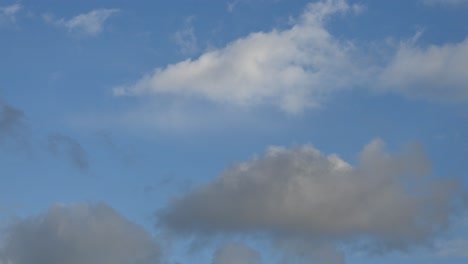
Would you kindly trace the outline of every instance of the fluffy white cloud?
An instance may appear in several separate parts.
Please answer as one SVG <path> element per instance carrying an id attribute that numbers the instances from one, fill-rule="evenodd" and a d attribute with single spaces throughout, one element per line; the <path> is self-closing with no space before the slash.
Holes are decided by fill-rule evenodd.
<path id="1" fill-rule="evenodd" d="M 270 147 L 264 155 L 236 165 L 228 169 L 217 179 L 170 203 L 167 208 L 159 212 L 160 224 L 178 233 L 185 234 L 253 233 L 257 232 L 269 234 L 275 237 L 284 237 L 328 241 L 333 243 L 359 239 L 369 240 L 373 250 L 406 249 L 414 245 L 420 245 L 430 242 L 434 235 L 448 225 L 453 200 L 456 196 L 456 183 L 450 180 L 436 179 L 430 176 L 430 163 L 419 146 L 413 144 L 401 153 L 392 155 L 384 151 L 384 143 L 380 140 L 375 140 L 366 146 L 360 155 L 360 163 L 356 166 L 352 166 L 335 155 L 326 156 L 311 146 L 294 147 L 290 149 L 279 147 Z"/>
<path id="2" fill-rule="evenodd" d="M 1 6 L 0 9 L 0 28 L 4 26 L 14 24 L 16 21 L 16 16 L 18 12 L 22 9 L 22 6 L 19 4 L 12 4 L 14 5 L 5 6 Z"/>
<path id="3" fill-rule="evenodd" d="M 228 243 L 219 248 L 214 254 L 212 264 L 260 264 L 261 262 L 260 256 L 258 252 L 251 248 L 242 244 L 236 243 Z"/>
<path id="4" fill-rule="evenodd" d="M 163 68 L 158 68 L 132 85 L 114 88 L 115 95 L 170 94 L 201 97 L 217 103 L 226 103 L 241 106 L 248 106 L 265 103 L 277 106 L 289 113 L 295 113 L 319 104 L 323 97 L 339 89 L 351 88 L 360 83 L 364 71 L 357 66 L 358 60 L 353 60 L 353 45 L 335 39 L 325 28 L 326 20 L 333 14 L 347 12 L 354 9 L 343 0 L 328 0 L 309 4 L 303 14 L 291 28 L 284 30 L 275 29 L 269 32 L 257 32 L 235 41 L 222 48 L 209 51 L 194 60 L 189 59 Z"/>
<path id="5" fill-rule="evenodd" d="M 8 228 L 0 252 L 0 263 L 17 264 L 29 264 L 33 263 L 42 264 L 131 264 L 137 263 L 142 264 L 159 264 L 159 247 L 145 230 L 139 226 L 130 222 L 111 208 L 104 205 L 89 205 L 83 204 L 70 206 L 53 206 L 45 214 L 21 220 Z"/>
<path id="6" fill-rule="evenodd" d="M 103 30 L 104 23 L 113 15 L 120 11 L 117 9 L 96 9 L 84 14 L 80 14 L 70 19 L 55 19 L 50 15 L 44 15 L 44 19 L 48 22 L 65 28 L 70 32 L 74 32 L 88 36 L 95 36 L 100 34 Z"/>
<path id="7" fill-rule="evenodd" d="M 131 84 L 114 87 L 114 95 L 148 97 L 153 100 L 145 100 L 143 107 L 128 111 L 121 116 L 122 121 L 131 120 L 132 125 L 142 124 L 164 130 L 188 131 L 193 124 L 206 123 L 215 119 L 205 118 L 216 113 L 216 121 L 229 118 L 222 117 L 224 109 L 229 109 L 229 114 L 240 116 L 257 106 L 268 106 L 264 109 L 278 108 L 289 114 L 299 113 L 319 105 L 329 96 L 338 91 L 359 88 L 370 92 L 393 93 L 413 98 L 445 103 L 468 102 L 468 75 L 464 73 L 468 65 L 468 39 L 460 42 L 435 45 L 418 44 L 417 37 L 395 46 L 382 41 L 374 43 L 356 42 L 335 37 L 327 28 L 327 23 L 334 15 L 361 11 L 363 7 L 348 4 L 346 0 L 323 0 L 308 4 L 300 17 L 296 19 L 291 27 L 286 29 L 274 29 L 268 32 L 257 32 L 231 42 L 222 48 L 207 51 L 194 59 L 190 59 L 158 68 Z M 195 39 L 190 29 L 179 33 L 178 41 L 183 49 L 190 50 Z M 215 109 L 212 113 L 204 114 L 202 104 L 206 104 Z M 377 46 L 376 50 L 386 52 L 369 52 L 369 46 Z"/>
<path id="8" fill-rule="evenodd" d="M 468 69 L 468 38 L 463 41 L 455 44 L 433 45 L 426 47 L 419 47 L 412 41 L 405 42 L 400 45 L 395 55 L 388 66 L 383 71 L 380 77 L 379 83 L 379 87 L 384 90 L 398 93 L 413 97 L 423 98 L 435 101 L 450 102 L 468 102 L 468 75 L 466 69 Z"/>

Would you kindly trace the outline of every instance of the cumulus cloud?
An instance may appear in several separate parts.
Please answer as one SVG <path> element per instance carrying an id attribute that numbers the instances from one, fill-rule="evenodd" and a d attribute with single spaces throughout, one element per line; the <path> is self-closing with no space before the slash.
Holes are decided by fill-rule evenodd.
<path id="1" fill-rule="evenodd" d="M 83 264 L 155 264 L 160 263 L 160 250 L 158 245 L 150 235 L 141 227 L 129 221 L 109 207 L 103 204 L 93 205 L 81 204 L 68 206 L 60 205 L 51 207 L 46 213 L 21 220 L 7 228 L 4 241 L 0 250 L 0 263 L 17 264 Z"/>
<path id="2" fill-rule="evenodd" d="M 416 144 L 410 145 L 402 153 L 392 154 L 385 151 L 383 140 L 376 139 L 366 146 L 360 155 L 360 161 L 355 167 L 335 155 L 326 156 L 310 145 L 289 148 L 279 147 L 270 147 L 264 155 L 233 166 L 225 171 L 220 177 L 182 197 L 175 199 L 164 209 L 158 212 L 160 219 L 159 224 L 179 234 L 245 234 L 257 233 L 280 237 L 321 241 L 328 243 L 334 243 L 360 240 L 369 242 L 369 250 L 404 250 L 431 242 L 434 236 L 448 225 L 452 210 L 452 203 L 457 196 L 456 182 L 448 179 L 436 179 L 430 175 L 430 164 L 421 147 Z"/>
<path id="3" fill-rule="evenodd" d="M 70 33 L 76 33 L 87 36 L 96 36 L 100 34 L 103 30 L 105 22 L 113 15 L 119 12 L 119 9 L 96 9 L 87 13 L 81 14 L 69 19 L 56 19 L 50 15 L 45 15 L 43 16 L 46 21 L 55 25 L 66 28 Z"/>
<path id="4" fill-rule="evenodd" d="M 158 68 L 131 85 L 116 87 L 114 91 L 116 95 L 168 94 L 173 95 L 204 98 L 216 103 L 225 103 L 238 106 L 249 106 L 261 104 L 269 104 L 279 107 L 289 113 L 296 113 L 319 104 L 323 97 L 339 89 L 350 88 L 359 84 L 362 76 L 367 73 L 357 67 L 359 60 L 353 60 L 353 45 L 336 39 L 325 28 L 326 21 L 334 14 L 347 12 L 355 9 L 343 0 L 328 0 L 309 4 L 302 15 L 291 28 L 284 30 L 275 29 L 269 32 L 258 32 L 229 43 L 226 47 L 209 51 L 194 60 L 190 59 L 162 68 Z"/>
<path id="5" fill-rule="evenodd" d="M 18 12 L 23 8 L 20 4 L 12 4 L 14 5 L 5 6 L 1 6 L 0 9 L 0 28 L 5 27 L 3 26 L 11 25 L 16 23 L 16 16 Z"/>
<path id="6" fill-rule="evenodd" d="M 231 106 L 237 109 L 248 110 L 258 106 L 272 106 L 290 114 L 296 114 L 320 105 L 332 94 L 343 90 L 361 88 L 373 92 L 393 93 L 414 98 L 447 103 L 464 102 L 468 100 L 468 78 L 464 71 L 468 66 L 468 39 L 458 43 L 448 43 L 436 45 L 418 45 L 415 39 L 403 41 L 397 47 L 384 44 L 357 42 L 337 37 L 327 29 L 327 22 L 337 14 L 352 13 L 360 13 L 364 8 L 359 5 L 351 5 L 345 0 L 323 0 L 309 3 L 300 17 L 294 20 L 291 27 L 286 29 L 274 29 L 268 32 L 255 32 L 231 42 L 224 47 L 207 51 L 194 59 L 190 58 L 180 62 L 155 69 L 135 82 L 115 87 L 114 94 L 120 96 L 139 96 L 155 98 L 178 98 L 174 101 L 206 100 L 222 107 Z M 190 29 L 178 33 L 178 41 L 183 49 L 190 50 L 195 39 Z M 369 52 L 368 46 L 378 46 L 377 50 L 387 50 L 382 53 Z M 156 121 L 159 111 L 149 113 Z"/>
<path id="7" fill-rule="evenodd" d="M 212 264 L 261 264 L 261 259 L 259 253 L 255 250 L 245 245 L 238 243 L 228 243 L 219 248 L 214 254 Z"/>
<path id="8" fill-rule="evenodd" d="M 26 128 L 24 113 L 20 110 L 0 100 L 0 145 L 5 144 L 12 141 L 16 143 L 20 143 L 22 144 L 26 143 L 25 126 Z"/>
<path id="9" fill-rule="evenodd" d="M 74 166 L 78 169 L 84 172 L 89 169 L 89 165 L 87 156 L 86 152 L 79 142 L 72 138 L 68 136 L 57 133 L 48 135 L 48 148 L 51 153 L 55 155 L 62 155 L 68 158 L 72 164 Z"/>
<path id="10" fill-rule="evenodd" d="M 459 43 L 438 45 L 431 45 L 427 47 L 420 47 L 413 41 L 407 41 L 402 43 L 397 50 L 395 55 L 388 66 L 384 69 L 380 77 L 379 84 L 380 88 L 386 91 L 394 92 L 409 96 L 443 102 L 468 102 L 468 76 L 465 71 L 468 67 L 468 39 Z"/>

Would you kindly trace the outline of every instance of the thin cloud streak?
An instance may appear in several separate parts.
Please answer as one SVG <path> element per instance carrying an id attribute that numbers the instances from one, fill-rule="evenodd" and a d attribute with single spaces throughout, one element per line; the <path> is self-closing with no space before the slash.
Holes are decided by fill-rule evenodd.
<path id="1" fill-rule="evenodd" d="M 45 21 L 54 25 L 67 29 L 69 33 L 76 33 L 80 35 L 87 36 L 97 36 L 102 33 L 104 27 L 104 23 L 112 16 L 116 14 L 121 11 L 118 9 L 96 9 L 86 13 L 80 14 L 76 16 L 69 19 L 55 19 L 52 15 L 48 14 L 42 15 Z"/>
<path id="2" fill-rule="evenodd" d="M 82 172 L 88 171 L 89 167 L 88 157 L 86 152 L 79 142 L 72 138 L 68 136 L 57 133 L 48 135 L 48 149 L 52 154 L 57 155 L 62 155 L 66 157 L 71 163 L 75 167 Z"/>

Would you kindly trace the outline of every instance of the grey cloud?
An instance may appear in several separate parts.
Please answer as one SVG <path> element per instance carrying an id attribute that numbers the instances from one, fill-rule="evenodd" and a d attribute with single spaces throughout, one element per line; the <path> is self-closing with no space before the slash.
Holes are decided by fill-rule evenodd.
<path id="1" fill-rule="evenodd" d="M 87 156 L 86 152 L 78 141 L 68 136 L 56 133 L 57 134 L 52 134 L 48 136 L 48 147 L 50 152 L 56 155 L 58 154 L 66 156 L 71 162 L 73 166 L 84 172 L 89 169 L 89 165 Z"/>
<path id="2" fill-rule="evenodd" d="M 109 207 L 103 204 L 93 205 L 82 204 L 69 206 L 58 205 L 50 208 L 45 214 L 20 220 L 8 228 L 3 246 L 0 250 L 0 263 L 17 264 L 119 264 L 154 264 L 161 263 L 159 258 L 160 254 L 158 245 L 144 229 L 129 221 Z"/>
<path id="3" fill-rule="evenodd" d="M 345 264 L 345 256 L 343 252 L 339 250 L 336 246 L 328 243 L 316 243 L 316 242 L 298 239 L 283 239 L 275 241 L 276 247 L 284 252 L 283 259 L 283 263 L 308 263 L 331 264 Z"/>
<path id="4" fill-rule="evenodd" d="M 437 256 L 448 257 L 457 257 L 468 258 L 468 240 L 460 239 L 454 239 L 456 240 L 451 240 L 439 242 L 436 248 L 436 254 Z"/>
<path id="5" fill-rule="evenodd" d="M 20 110 L 12 106 L 0 101 L 0 145 L 5 144 L 12 141 L 16 143 L 24 144 L 27 141 L 25 127 L 26 129 L 25 118 L 24 113 Z"/>
<path id="6" fill-rule="evenodd" d="M 214 254 L 212 264 L 261 264 L 261 259 L 259 253 L 255 250 L 249 247 L 242 244 L 236 243 L 228 243 L 219 248 Z"/>
<path id="7" fill-rule="evenodd" d="M 261 233 L 280 238 L 296 238 L 334 243 L 361 240 L 368 241 L 371 250 L 406 250 L 412 247 L 430 243 L 436 234 L 448 226 L 453 207 L 452 203 L 458 196 L 457 182 L 453 180 L 436 178 L 430 175 L 430 164 L 421 147 L 416 144 L 410 145 L 402 152 L 395 154 L 387 153 L 384 148 L 384 142 L 378 139 L 366 146 L 360 155 L 360 161 L 356 166 L 352 166 L 335 155 L 326 156 L 311 146 L 300 146 L 288 149 L 281 147 L 270 147 L 264 155 L 233 166 L 225 171 L 220 177 L 182 197 L 174 200 L 165 208 L 159 211 L 159 225 L 180 234 L 242 234 Z"/>

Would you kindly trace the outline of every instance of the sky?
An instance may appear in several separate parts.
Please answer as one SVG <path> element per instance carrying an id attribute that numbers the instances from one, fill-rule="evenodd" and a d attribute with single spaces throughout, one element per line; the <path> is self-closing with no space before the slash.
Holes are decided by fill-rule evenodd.
<path id="1" fill-rule="evenodd" d="M 410 263 L 448 264 L 468 262 L 468 0 L 238 0 L 108 1 L 0 0 L 0 264 L 286 264 L 317 263 L 321 264 Z"/>

